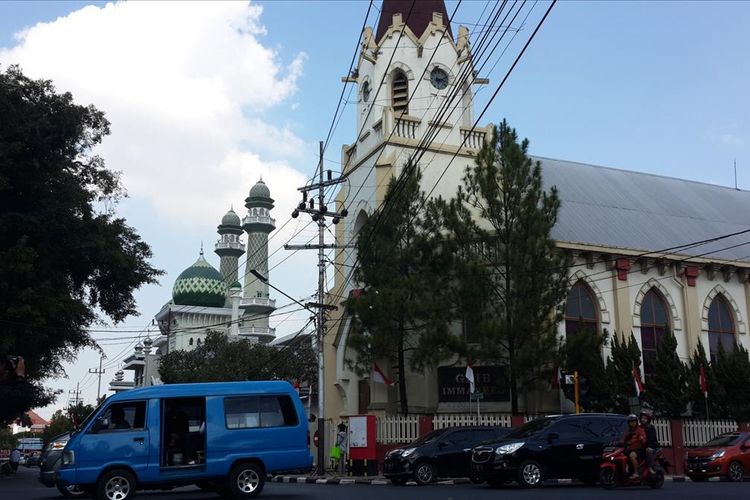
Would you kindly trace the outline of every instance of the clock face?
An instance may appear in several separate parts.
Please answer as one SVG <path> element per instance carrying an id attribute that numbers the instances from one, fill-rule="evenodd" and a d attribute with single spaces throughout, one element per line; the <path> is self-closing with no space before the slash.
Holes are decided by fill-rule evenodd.
<path id="1" fill-rule="evenodd" d="M 369 81 L 365 81 L 362 88 L 362 95 L 363 99 L 365 102 L 369 101 L 370 91 L 370 85 Z"/>
<path id="2" fill-rule="evenodd" d="M 449 81 L 448 74 L 444 70 L 440 68 L 434 68 L 431 73 L 430 78 L 432 85 L 436 88 L 441 90 L 447 88 Z"/>

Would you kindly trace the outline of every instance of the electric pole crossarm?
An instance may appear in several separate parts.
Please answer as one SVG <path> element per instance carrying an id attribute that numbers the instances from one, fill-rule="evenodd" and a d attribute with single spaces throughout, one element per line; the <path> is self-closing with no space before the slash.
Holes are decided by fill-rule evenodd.
<path id="1" fill-rule="evenodd" d="M 325 244 L 322 245 L 316 244 L 294 245 L 287 244 L 283 245 L 285 250 L 297 250 L 320 249 L 334 249 L 355 248 L 355 245 L 347 245 Z"/>
<path id="2" fill-rule="evenodd" d="M 344 182 L 348 179 L 341 177 L 334 179 L 329 179 L 325 181 L 322 180 L 322 174 L 321 176 L 321 180 L 317 183 L 312 184 L 299 188 L 298 187 L 298 191 L 303 192 L 314 191 L 312 190 L 318 189 L 322 187 L 326 187 L 339 184 Z"/>

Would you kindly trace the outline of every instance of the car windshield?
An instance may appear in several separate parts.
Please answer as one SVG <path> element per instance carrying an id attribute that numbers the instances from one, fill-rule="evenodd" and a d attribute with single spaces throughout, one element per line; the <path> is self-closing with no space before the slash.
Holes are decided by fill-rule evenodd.
<path id="1" fill-rule="evenodd" d="M 440 436 L 445 433 L 445 429 L 438 429 L 440 430 L 435 430 L 423 436 L 412 442 L 410 446 L 418 446 L 429 443 L 435 440 Z"/>
<path id="2" fill-rule="evenodd" d="M 732 433 L 730 434 L 723 434 L 718 436 L 707 442 L 704 446 L 708 447 L 729 446 L 736 444 L 739 440 L 741 436 L 740 434 Z"/>
<path id="3" fill-rule="evenodd" d="M 506 439 L 521 439 L 529 437 L 542 431 L 550 426 L 556 420 L 553 418 L 539 418 L 531 421 L 514 430 L 506 436 Z"/>

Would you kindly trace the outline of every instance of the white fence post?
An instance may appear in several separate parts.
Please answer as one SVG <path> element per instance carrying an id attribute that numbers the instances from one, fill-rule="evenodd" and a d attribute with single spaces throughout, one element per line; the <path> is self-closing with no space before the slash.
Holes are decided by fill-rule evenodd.
<path id="1" fill-rule="evenodd" d="M 736 421 L 732 420 L 713 420 L 691 419 L 685 419 L 683 427 L 683 438 L 685 446 L 702 446 L 708 441 L 723 433 L 730 432 L 738 431 L 738 425 Z"/>

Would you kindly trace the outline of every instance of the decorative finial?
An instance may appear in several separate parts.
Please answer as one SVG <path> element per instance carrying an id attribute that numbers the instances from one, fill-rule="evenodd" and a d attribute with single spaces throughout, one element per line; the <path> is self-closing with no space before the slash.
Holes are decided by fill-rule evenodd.
<path id="1" fill-rule="evenodd" d="M 203 257 L 204 255 L 203 245 L 203 241 L 201 239 L 200 250 L 200 256 Z"/>

